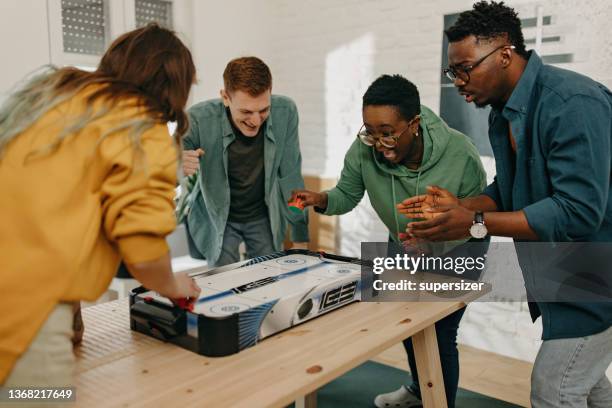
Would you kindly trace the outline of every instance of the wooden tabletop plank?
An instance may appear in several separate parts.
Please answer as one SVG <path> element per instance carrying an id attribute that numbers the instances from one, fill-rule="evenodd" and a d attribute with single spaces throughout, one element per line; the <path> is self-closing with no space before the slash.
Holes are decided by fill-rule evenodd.
<path id="1" fill-rule="evenodd" d="M 86 328 L 83 343 L 78 352 L 77 373 L 77 406 L 119 406 L 123 407 L 154 406 L 215 407 L 219 406 L 250 407 L 285 406 L 297 398 L 315 390 L 398 342 L 422 330 L 436 321 L 462 307 L 462 302 L 424 302 L 414 303 L 398 302 L 376 303 L 363 302 L 350 305 L 266 339 L 255 346 L 232 356 L 217 358 L 204 357 L 171 344 L 162 342 L 129 329 L 129 309 L 127 299 L 85 308 L 83 314 Z"/>

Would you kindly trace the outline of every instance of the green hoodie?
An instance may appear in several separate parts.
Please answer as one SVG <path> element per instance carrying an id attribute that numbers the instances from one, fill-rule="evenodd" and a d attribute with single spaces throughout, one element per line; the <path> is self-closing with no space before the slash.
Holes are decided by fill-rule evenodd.
<path id="1" fill-rule="evenodd" d="M 450 127 L 427 107 L 421 105 L 421 127 L 424 140 L 424 150 L 422 164 L 418 170 L 412 170 L 403 165 L 391 164 L 379 155 L 373 147 L 366 146 L 358 139 L 354 141 L 346 155 L 340 179 L 335 187 L 328 192 L 328 205 L 324 214 L 329 215 L 345 214 L 357 206 L 366 191 L 374 209 L 389 231 L 390 238 L 397 242 L 398 232 L 405 232 L 407 222 L 415 221 L 397 212 L 396 204 L 410 197 L 425 193 L 428 185 L 437 185 L 450 191 L 460 198 L 479 195 L 486 185 L 486 175 L 476 148 L 468 137 Z M 455 246 L 450 243 L 439 249 L 443 253 Z"/>

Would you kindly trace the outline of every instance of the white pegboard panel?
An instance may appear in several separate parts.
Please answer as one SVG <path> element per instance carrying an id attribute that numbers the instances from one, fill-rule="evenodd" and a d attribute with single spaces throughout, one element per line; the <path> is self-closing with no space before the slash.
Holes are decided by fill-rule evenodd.
<path id="1" fill-rule="evenodd" d="M 64 52 L 77 54 L 96 55 L 101 55 L 104 51 L 107 41 L 107 6 L 104 0 L 62 0 L 61 3 L 63 48 Z"/>
<path id="2" fill-rule="evenodd" d="M 141 27 L 146 25 L 151 22 L 156 22 L 165 27 L 169 28 L 173 28 L 172 15 L 172 2 L 161 0 L 135 0 L 135 12 L 136 26 Z"/>

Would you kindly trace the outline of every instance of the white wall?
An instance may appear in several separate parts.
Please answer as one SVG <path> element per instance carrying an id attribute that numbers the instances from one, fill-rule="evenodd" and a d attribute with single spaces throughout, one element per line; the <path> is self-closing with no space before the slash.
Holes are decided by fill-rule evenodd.
<path id="1" fill-rule="evenodd" d="M 219 90 L 223 87 L 222 74 L 227 62 L 235 57 L 253 55 L 260 57 L 266 61 L 270 60 L 270 38 L 274 30 L 271 18 L 272 2 L 240 1 L 222 2 L 211 0 L 195 0 L 193 4 L 193 29 L 194 41 L 192 49 L 197 69 L 198 83 L 193 89 L 191 99 L 193 103 L 219 96 Z"/>
<path id="2" fill-rule="evenodd" d="M 327 148 L 331 138 L 341 154 L 350 143 L 361 122 L 359 108 L 360 98 L 368 84 L 379 75 L 385 73 L 401 73 L 418 85 L 423 103 L 438 111 L 440 94 L 439 89 L 443 16 L 470 8 L 472 0 L 425 0 L 417 1 L 387 0 L 383 1 L 349 0 L 294 2 L 286 0 L 268 0 L 274 6 L 269 21 L 276 28 L 269 42 L 273 52 L 270 60 L 276 84 L 275 90 L 292 96 L 300 106 L 302 138 L 304 142 L 304 172 L 313 175 L 336 176 L 343 164 Z M 574 52 L 578 61 L 563 66 L 591 76 L 610 86 L 612 82 L 612 72 L 609 68 L 612 57 L 612 39 L 609 35 L 609 19 L 612 15 L 612 2 L 601 0 L 589 0 L 578 3 L 568 0 L 544 0 L 538 1 L 512 0 L 506 2 L 517 8 L 521 16 L 534 16 L 537 3 L 543 5 L 545 14 L 554 16 L 554 27 L 545 27 L 545 34 L 562 34 L 561 45 L 543 44 L 545 52 Z M 328 134 L 330 121 L 335 134 Z"/>
<path id="3" fill-rule="evenodd" d="M 2 62 L 0 66 L 0 98 L 12 89 L 14 85 L 28 73 L 33 71 L 37 68 L 50 62 L 49 55 L 49 42 L 47 26 L 47 15 L 46 0 L 2 0 L 0 4 L 0 55 L 2 55 Z"/>

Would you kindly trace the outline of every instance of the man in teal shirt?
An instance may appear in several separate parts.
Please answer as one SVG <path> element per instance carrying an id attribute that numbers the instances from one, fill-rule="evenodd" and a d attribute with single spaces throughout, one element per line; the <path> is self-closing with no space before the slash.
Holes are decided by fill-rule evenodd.
<path id="1" fill-rule="evenodd" d="M 412 237 L 437 241 L 452 240 L 467 236 L 472 226 L 478 224 L 492 235 L 508 236 L 519 242 L 517 252 L 529 296 L 540 294 L 550 283 L 547 279 L 548 270 L 534 265 L 536 244 L 528 245 L 523 241 L 591 243 L 583 248 L 603 247 L 599 243 L 612 241 L 612 201 L 610 197 L 611 178 L 612 94 L 605 86 L 577 73 L 545 65 L 534 51 L 526 52 L 520 21 L 514 10 L 501 3 L 483 1 L 474 5 L 474 10 L 462 13 L 454 26 L 447 30 L 449 65 L 446 73 L 467 101 L 482 107 L 490 104 L 489 136 L 495 157 L 497 176 L 481 196 L 459 200 L 447 190 L 431 188 L 428 195 L 404 201 L 402 213 L 414 215 L 427 208 L 431 219 L 409 225 L 407 231 Z M 552 302 L 539 296 L 529 304 L 532 319 L 542 316 L 543 342 L 535 362 L 532 374 L 531 403 L 534 408 L 571 407 L 612 407 L 612 387 L 605 373 L 612 360 L 612 301 L 608 293 L 608 301 L 594 301 L 595 296 Z M 582 265 L 596 276 L 601 290 L 610 292 L 609 254 L 603 268 Z M 585 272 L 582 268 L 569 271 L 578 278 Z"/>
<path id="2" fill-rule="evenodd" d="M 189 111 L 190 129 L 183 140 L 183 171 L 186 176 L 199 173 L 186 221 L 192 256 L 207 259 L 211 265 L 219 266 L 239 261 L 239 244 L 244 241 L 248 258 L 265 255 L 282 249 L 287 227 L 291 227 L 291 239 L 296 247 L 305 248 L 308 240 L 307 213 L 297 214 L 288 211 L 287 202 L 293 189 L 304 187 L 301 171 L 301 158 L 298 136 L 298 115 L 296 106 L 289 98 L 271 94 L 272 78 L 268 66 L 255 56 L 230 60 L 224 72 L 224 88 L 221 92 L 221 97 L 194 105 Z"/>

